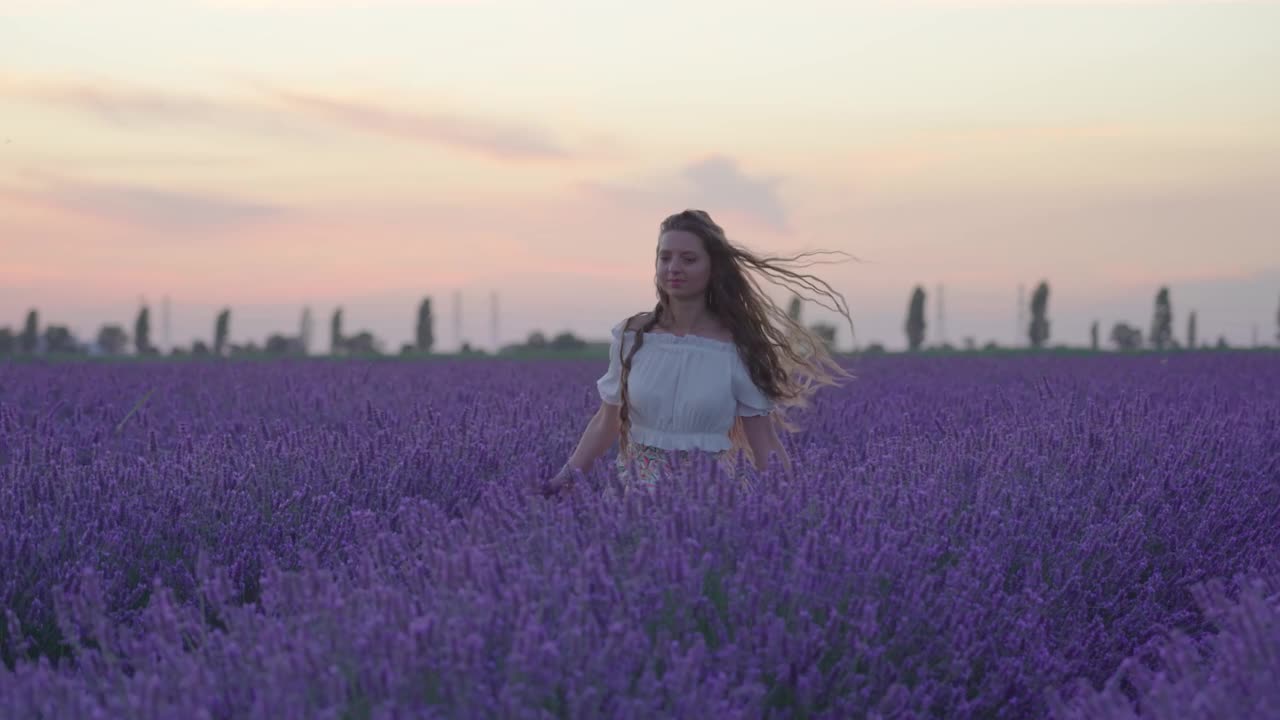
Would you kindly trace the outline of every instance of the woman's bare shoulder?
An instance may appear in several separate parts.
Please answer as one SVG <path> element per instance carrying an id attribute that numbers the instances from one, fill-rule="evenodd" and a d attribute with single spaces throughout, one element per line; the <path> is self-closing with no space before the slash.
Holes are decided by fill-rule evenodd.
<path id="1" fill-rule="evenodd" d="M 641 329 L 650 319 L 652 316 L 652 312 L 646 311 L 630 317 L 626 319 L 626 323 L 625 330 L 630 330 L 632 331 Z"/>

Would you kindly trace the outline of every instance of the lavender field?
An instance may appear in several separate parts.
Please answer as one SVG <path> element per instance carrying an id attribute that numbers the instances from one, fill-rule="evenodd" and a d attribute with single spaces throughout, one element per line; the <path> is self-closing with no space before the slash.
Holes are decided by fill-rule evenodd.
<path id="1" fill-rule="evenodd" d="M 573 495 L 559 502 L 528 496 L 526 489 L 564 462 L 598 401 L 594 385 L 605 361 L 306 361 L 0 365 L 0 717 L 262 718 L 659 718 L 1280 718 L 1280 355 L 1273 353 L 1178 353 L 1167 355 L 868 357 L 853 366 L 859 379 L 820 396 L 789 444 L 798 477 L 788 484 L 774 466 L 748 491 L 707 467 L 675 478 L 654 497 L 617 494 L 607 456 Z"/>

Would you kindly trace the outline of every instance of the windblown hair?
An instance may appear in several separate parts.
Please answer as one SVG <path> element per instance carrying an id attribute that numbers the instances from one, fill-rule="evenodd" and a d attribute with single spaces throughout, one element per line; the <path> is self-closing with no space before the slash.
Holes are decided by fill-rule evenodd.
<path id="1" fill-rule="evenodd" d="M 662 220 L 658 235 L 679 229 L 700 237 L 711 263 L 706 300 L 708 309 L 730 330 L 735 345 L 754 382 L 776 405 L 771 417 L 776 427 L 791 433 L 798 429 L 786 416 L 786 409 L 807 407 L 818 387 L 838 385 L 837 377 L 853 378 L 831 355 L 824 340 L 782 311 L 746 271 L 753 270 L 784 284 L 793 283 L 827 297 L 836 305 L 831 309 L 842 314 L 854 329 L 843 296 L 817 277 L 796 272 L 781 266 L 818 253 L 807 252 L 788 258 L 760 256 L 729 241 L 723 229 L 703 210 L 689 209 Z M 660 324 L 671 299 L 654 278 L 658 302 L 645 321 L 636 322 L 645 312 L 629 317 L 622 331 L 635 330 L 635 340 L 626 354 L 619 350 L 621 365 L 620 451 L 628 452 L 630 424 L 628 380 L 634 356 L 643 344 L 645 334 Z M 760 469 L 762 459 L 755 459 L 738 417 L 729 433 L 734 452 L 741 449 L 753 465 Z"/>

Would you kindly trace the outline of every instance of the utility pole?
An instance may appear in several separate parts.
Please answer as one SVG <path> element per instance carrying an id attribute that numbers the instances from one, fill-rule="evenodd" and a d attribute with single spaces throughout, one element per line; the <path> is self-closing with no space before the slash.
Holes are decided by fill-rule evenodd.
<path id="1" fill-rule="evenodd" d="M 944 344 L 947 340 L 945 325 L 945 315 L 943 299 L 943 286 L 940 282 L 937 287 L 936 322 L 937 320 L 939 344 Z"/>
<path id="2" fill-rule="evenodd" d="M 302 349 L 304 355 L 310 354 L 313 332 L 313 321 L 311 311 L 309 307 L 304 307 L 300 322 L 299 339 Z"/>
<path id="3" fill-rule="evenodd" d="M 491 342 L 494 354 L 497 355 L 499 348 L 498 332 L 499 320 L 499 304 L 497 291 L 491 291 Z"/>
<path id="4" fill-rule="evenodd" d="M 463 343 L 462 334 L 462 323 L 461 304 L 462 300 L 461 291 L 455 291 L 454 296 L 454 333 L 459 352 L 461 351 Z"/>
<path id="5" fill-rule="evenodd" d="M 165 353 L 171 349 L 170 334 L 170 302 L 169 298 L 166 294 L 162 299 L 162 340 Z"/>
<path id="6" fill-rule="evenodd" d="M 1017 325 L 1012 345 L 1017 346 L 1019 339 L 1022 335 L 1026 326 L 1025 319 L 1025 285 L 1020 283 L 1018 287 L 1017 306 Z"/>

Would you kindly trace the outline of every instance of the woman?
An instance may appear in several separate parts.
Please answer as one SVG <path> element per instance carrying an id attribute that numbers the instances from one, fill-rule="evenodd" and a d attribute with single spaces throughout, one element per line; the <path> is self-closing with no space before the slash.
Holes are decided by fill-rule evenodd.
<path id="1" fill-rule="evenodd" d="M 609 370 L 596 383 L 602 402 L 568 461 L 541 489 L 543 495 L 555 495 L 573 486 L 573 471 L 585 471 L 619 439 L 617 468 L 625 488 L 652 489 L 661 475 L 696 453 L 711 453 L 727 470 L 741 449 L 756 469 L 763 469 L 775 453 L 790 477 L 791 463 L 776 429 L 796 430 L 782 415 L 786 407 L 806 406 L 817 385 L 836 385 L 835 376 L 851 377 L 830 355 L 824 341 L 782 312 L 747 274 L 748 268 L 816 290 L 815 281 L 828 289 L 823 294 L 838 300 L 836 310 L 849 319 L 842 297 L 819 279 L 780 268 L 778 259 L 760 257 L 729 242 L 722 228 L 703 210 L 685 210 L 662 221 L 655 259 L 656 306 L 613 326 Z M 631 477 L 630 464 L 635 464 L 636 477 Z"/>

